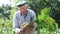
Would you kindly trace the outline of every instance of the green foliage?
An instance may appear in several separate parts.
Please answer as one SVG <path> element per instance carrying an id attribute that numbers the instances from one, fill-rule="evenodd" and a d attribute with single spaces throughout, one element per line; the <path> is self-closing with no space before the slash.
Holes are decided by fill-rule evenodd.
<path id="1" fill-rule="evenodd" d="M 4 6 L 3 4 L 1 7 L 0 5 L 0 18 L 9 19 L 9 15 L 11 14 L 11 9 L 12 7 L 8 5 Z"/>
<path id="2" fill-rule="evenodd" d="M 50 11 L 51 10 L 50 12 L 50 16 L 55 19 L 58 24 L 60 24 L 60 1 L 58 0 L 32 0 L 34 1 L 30 0 L 27 0 L 27 1 L 29 4 L 30 8 L 36 12 L 37 16 L 38 16 L 39 13 L 40 15 L 40 10 L 41 10 L 46 7 L 51 7 Z"/>
<path id="3" fill-rule="evenodd" d="M 41 10 L 41 14 L 37 16 L 39 17 L 38 18 L 39 22 L 38 21 L 39 27 L 44 29 L 53 31 L 59 28 L 58 27 L 58 26 L 54 19 L 53 19 L 49 16 L 50 10 L 50 6 L 49 8 L 45 8 Z"/>
<path id="4" fill-rule="evenodd" d="M 0 18 L 0 34 L 14 34 L 13 25 L 12 20 L 5 20 L 4 18 Z"/>

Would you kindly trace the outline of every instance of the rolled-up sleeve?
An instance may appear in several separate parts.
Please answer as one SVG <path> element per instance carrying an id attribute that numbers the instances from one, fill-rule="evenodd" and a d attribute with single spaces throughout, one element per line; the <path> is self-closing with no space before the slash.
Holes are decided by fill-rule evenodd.
<path id="1" fill-rule="evenodd" d="M 13 19 L 13 25 L 14 29 L 17 34 L 21 31 L 20 30 L 17 20 L 17 14 L 14 14 Z"/>

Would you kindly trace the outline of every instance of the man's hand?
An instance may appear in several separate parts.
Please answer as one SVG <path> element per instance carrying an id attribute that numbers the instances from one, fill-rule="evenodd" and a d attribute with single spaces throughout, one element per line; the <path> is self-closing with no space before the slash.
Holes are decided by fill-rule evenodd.
<path id="1" fill-rule="evenodd" d="M 34 23 L 32 21 L 29 25 L 30 28 L 34 28 Z"/>
<path id="2" fill-rule="evenodd" d="M 28 31 L 33 29 L 34 27 L 34 23 L 30 23 L 25 29 Z"/>
<path id="3" fill-rule="evenodd" d="M 34 27 L 34 23 L 31 22 L 29 25 L 24 28 L 23 27 L 20 31 L 20 34 L 23 34 L 27 31 L 29 31 L 33 29 Z"/>
<path id="4" fill-rule="evenodd" d="M 21 29 L 20 32 L 20 34 L 24 34 L 25 33 L 25 29 Z"/>

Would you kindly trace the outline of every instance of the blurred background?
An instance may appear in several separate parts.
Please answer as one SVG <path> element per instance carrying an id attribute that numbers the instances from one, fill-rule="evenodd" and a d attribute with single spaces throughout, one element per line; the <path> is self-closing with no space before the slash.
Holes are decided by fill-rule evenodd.
<path id="1" fill-rule="evenodd" d="M 36 18 L 38 18 L 36 20 L 37 26 L 35 34 L 60 34 L 60 0 L 23 0 L 26 1 L 27 1 L 29 5 L 30 9 L 34 10 L 36 14 Z M 13 26 L 13 17 L 14 13 L 18 10 L 16 5 L 19 1 L 23 1 L 22 0 L 0 0 L 0 34 L 15 34 Z"/>

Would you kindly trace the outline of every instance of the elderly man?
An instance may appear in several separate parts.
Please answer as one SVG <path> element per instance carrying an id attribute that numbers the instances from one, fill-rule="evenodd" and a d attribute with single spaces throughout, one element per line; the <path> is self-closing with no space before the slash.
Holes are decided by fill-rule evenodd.
<path id="1" fill-rule="evenodd" d="M 16 34 L 34 34 L 35 33 L 36 23 L 34 22 L 36 19 L 36 15 L 34 11 L 29 9 L 28 10 L 28 6 L 26 2 L 27 1 L 22 1 L 17 4 L 19 10 L 14 14 L 13 20 L 13 24 Z M 24 26 L 21 24 L 25 23 Z M 28 23 L 30 24 L 27 24 Z M 27 25 L 27 26 L 26 27 L 26 25 Z"/>

